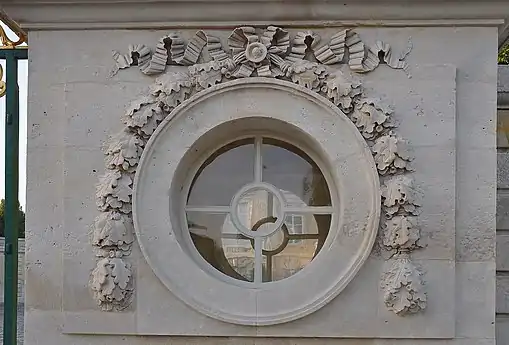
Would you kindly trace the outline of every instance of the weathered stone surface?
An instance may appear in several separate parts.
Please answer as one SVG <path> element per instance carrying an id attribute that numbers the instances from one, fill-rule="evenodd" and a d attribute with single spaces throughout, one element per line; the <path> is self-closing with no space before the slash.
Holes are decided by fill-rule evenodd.
<path id="1" fill-rule="evenodd" d="M 497 153 L 497 187 L 500 188 L 509 188 L 509 152 L 501 152 Z"/>
<path id="2" fill-rule="evenodd" d="M 502 231 L 497 233 L 497 253 L 496 257 L 497 269 L 499 271 L 509 271 L 509 232 Z"/>
<path id="3" fill-rule="evenodd" d="M 497 221 L 497 230 L 509 230 L 509 191 L 503 190 L 497 190 L 497 213 L 496 217 Z"/>
<path id="4" fill-rule="evenodd" d="M 86 345 L 161 343 L 188 344 L 319 344 L 358 345 L 413 344 L 426 345 L 493 344 L 495 304 L 495 192 L 496 169 L 495 138 L 496 32 L 496 27 L 444 27 L 362 28 L 357 31 L 362 39 L 370 43 L 380 39 L 389 41 L 394 54 L 404 51 L 411 36 L 414 51 L 408 56 L 409 70 L 416 75 L 410 80 L 404 72 L 382 65 L 369 74 L 360 76 L 368 94 L 385 98 L 395 106 L 395 118 L 401 123 L 397 132 L 415 152 L 415 185 L 423 191 L 421 234 L 427 245 L 411 254 L 410 258 L 422 274 L 429 302 L 423 313 L 401 317 L 386 309 L 379 283 L 384 256 L 371 256 L 340 294 L 325 307 L 298 321 L 265 327 L 238 326 L 206 317 L 178 300 L 157 277 L 135 243 L 126 260 L 132 262 L 136 296 L 125 312 L 102 312 L 94 304 L 87 287 L 95 259 L 88 232 L 96 216 L 93 184 L 103 168 L 100 145 L 122 128 L 121 117 L 125 107 L 152 79 L 131 68 L 110 77 L 112 66 L 111 49 L 124 51 L 130 42 L 150 45 L 168 32 L 159 31 L 31 31 L 30 109 L 35 127 L 29 142 L 27 238 L 27 344 L 65 344 Z M 240 104 L 226 108 L 226 103 L 213 104 L 186 121 L 185 131 L 174 135 L 184 144 L 192 132 L 211 127 L 213 115 L 240 112 L 243 116 L 254 110 L 289 109 L 299 101 L 278 105 L 276 98 L 268 104 L 261 103 L 247 91 L 236 97 Z M 338 121 L 308 121 L 313 116 L 301 109 L 294 112 L 302 118 L 294 123 L 308 131 L 313 129 L 334 132 Z M 324 276 L 292 287 L 276 300 L 258 301 L 270 307 L 286 299 L 292 303 L 290 291 L 308 288 L 318 290 L 328 271 L 322 268 Z M 208 269 L 195 270 L 193 260 L 178 261 L 184 274 L 193 271 L 201 278 L 184 288 L 188 291 L 197 291 L 203 279 L 210 279 Z M 170 209 L 167 190 L 172 182 L 166 180 L 161 189 L 166 195 L 145 202 L 146 209 L 164 207 L 150 222 Z M 344 256 L 356 246 L 344 246 L 355 237 L 356 224 L 348 224 L 338 242 L 343 241 Z M 166 248 L 150 255 L 162 255 L 170 265 L 183 252 L 178 243 L 171 252 Z M 350 152 L 349 142 L 337 137 L 326 143 L 325 136 L 314 139 L 328 147 L 342 143 L 341 151 Z M 192 145 L 159 148 L 158 155 L 180 155 Z M 326 259 L 328 255 L 318 255 L 315 267 L 338 265 L 338 258 Z M 300 81 L 312 88 L 318 78 L 313 71 Z M 341 201 L 356 203 L 362 193 L 349 192 Z M 333 161 L 347 177 L 349 167 L 342 164 L 343 156 Z M 315 29 L 325 39 L 338 31 L 334 29 Z M 213 30 L 225 43 L 231 30 Z M 218 295 L 210 283 L 207 294 L 214 303 Z M 167 222 L 157 241 L 168 241 Z M 365 175 L 358 173 L 349 187 L 358 186 Z M 181 30 L 185 40 L 194 36 L 196 30 Z M 305 339 L 309 335 L 348 338 L 328 339 Z M 49 56 L 46 51 L 59 48 L 59 55 Z M 401 338 L 396 340 L 364 339 L 368 337 Z M 43 117 L 47 108 L 53 113 L 50 119 Z M 208 338 L 203 335 L 230 336 L 226 338 Z M 393 163 L 380 155 L 376 161 Z M 169 337 L 175 335 L 202 335 L 195 337 Z M 400 155 L 399 159 L 405 163 L 411 160 Z M 300 337 L 275 340 L 278 336 L 291 337 Z M 253 297 L 253 290 L 245 298 Z"/>
<path id="5" fill-rule="evenodd" d="M 509 275 L 500 272 L 497 276 L 497 285 L 496 312 L 499 314 L 509 314 Z"/>
<path id="6" fill-rule="evenodd" d="M 499 316 L 496 320 L 496 334 L 497 344 L 500 344 L 501 342 L 505 342 L 506 339 L 509 339 L 509 317 L 503 316 Z"/>

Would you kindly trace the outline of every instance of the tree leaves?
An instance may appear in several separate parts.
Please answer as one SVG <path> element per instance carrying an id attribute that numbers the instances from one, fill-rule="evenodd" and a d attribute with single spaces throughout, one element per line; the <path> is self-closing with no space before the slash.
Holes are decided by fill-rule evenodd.
<path id="1" fill-rule="evenodd" d="M 24 213 L 20 204 L 18 200 L 18 220 L 19 224 L 18 229 L 18 238 L 25 238 L 25 213 Z M 5 237 L 4 229 L 5 223 L 4 225 L 5 209 L 5 200 L 1 198 L 0 203 L 0 237 Z"/>

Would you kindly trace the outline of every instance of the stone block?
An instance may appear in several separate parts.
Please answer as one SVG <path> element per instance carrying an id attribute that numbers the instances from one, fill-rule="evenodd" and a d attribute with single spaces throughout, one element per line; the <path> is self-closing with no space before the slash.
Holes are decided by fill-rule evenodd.
<path id="1" fill-rule="evenodd" d="M 497 186 L 500 190 L 501 189 L 509 188 L 509 152 L 501 152 L 497 153 Z"/>
<path id="2" fill-rule="evenodd" d="M 456 324 L 456 336 L 462 338 L 492 338 L 495 330 L 495 307 L 496 285 L 493 278 L 495 275 L 495 264 L 492 262 L 460 262 L 456 264 Z"/>
<path id="3" fill-rule="evenodd" d="M 497 314 L 509 314 L 509 275 L 500 272 L 497 276 L 497 282 L 496 289 L 497 287 L 496 294 L 497 292 L 496 299 L 496 310 Z"/>
<path id="4" fill-rule="evenodd" d="M 122 117 L 128 104 L 154 82 L 155 77 L 144 75 L 135 65 L 114 75 L 111 49 L 127 54 L 129 43 L 140 43 L 154 49 L 160 36 L 169 34 L 167 30 L 118 30 L 30 31 L 30 93 L 29 97 L 26 274 L 26 344 L 124 345 L 217 345 L 495 345 L 495 311 L 499 313 L 496 330 L 499 339 L 509 339 L 505 330 L 509 284 L 504 273 L 509 267 L 509 197 L 509 192 L 496 190 L 497 173 L 499 188 L 509 189 L 509 153 L 496 153 L 496 140 L 504 150 L 505 113 L 501 113 L 496 138 L 496 28 L 469 24 L 416 25 L 410 21 L 407 27 L 388 26 L 380 27 L 365 26 L 355 29 L 368 47 L 380 39 L 391 45 L 394 56 L 413 46 L 406 59 L 408 71 L 392 69 L 384 63 L 371 73 L 357 75 L 365 87 L 366 96 L 383 98 L 394 106 L 395 132 L 409 142 L 415 172 L 410 173 L 423 197 L 418 218 L 425 248 L 414 251 L 410 257 L 422 273 L 428 303 L 424 312 L 403 316 L 387 309 L 381 284 L 385 257 L 373 252 L 337 296 L 328 296 L 324 304 L 306 316 L 290 322 L 264 326 L 239 325 L 216 319 L 213 310 L 202 313 L 192 304 L 204 296 L 220 306 L 230 301 L 217 298 L 221 292 L 219 283 L 201 284 L 222 275 L 209 267 L 203 258 L 179 241 L 164 246 L 169 237 L 173 242 L 172 224 L 163 221 L 156 238 L 146 232 L 152 220 L 137 228 L 139 239 L 150 238 L 158 250 L 149 252 L 135 243 L 125 260 L 132 265 L 135 288 L 133 301 L 124 311 L 102 312 L 91 297 L 89 286 L 90 272 L 97 258 L 90 242 L 90 229 L 98 212 L 95 203 L 95 185 L 105 168 L 101 148 L 108 137 L 123 129 Z M 266 116 L 276 109 L 295 124 L 288 135 L 294 139 L 310 132 L 301 145 L 312 143 L 313 155 L 323 160 L 323 147 L 343 150 L 326 168 L 334 174 L 342 209 L 357 202 L 372 187 L 379 203 L 377 183 L 363 182 L 372 167 L 359 172 L 350 163 L 355 141 L 345 135 L 329 138 L 343 122 L 337 117 L 322 116 L 311 124 L 310 119 L 322 110 L 298 105 L 303 100 L 294 94 L 283 105 L 273 92 L 256 101 L 261 89 L 240 92 L 230 100 L 224 93 L 218 101 L 192 115 L 180 118 L 185 130 L 172 133 L 180 142 L 158 148 L 156 154 L 178 155 L 192 149 L 191 134 L 215 128 L 212 118 L 217 114 L 232 123 L 227 132 L 207 137 L 211 144 L 189 159 L 199 161 L 215 140 L 246 130 L 233 120 L 236 116 Z M 344 226 L 326 247 L 343 246 L 337 257 L 328 257 L 320 252 L 309 267 L 328 279 L 332 271 L 318 266 L 323 263 L 334 269 L 351 262 L 346 254 L 357 252 L 354 236 L 366 230 L 361 224 L 368 216 Z M 271 307 L 283 301 L 301 303 L 295 293 L 305 289 L 321 293 L 321 279 L 312 279 L 258 299 L 257 288 L 247 288 L 237 308 L 258 316 L 258 307 Z M 175 214 L 173 187 L 165 169 L 174 162 L 168 159 L 146 163 L 154 167 L 162 182 L 144 200 L 144 208 L 161 210 L 153 218 Z M 323 44 L 340 28 L 314 26 Z M 187 292 L 195 291 L 195 299 L 187 304 L 171 292 L 176 287 Z M 231 23 L 209 31 L 227 44 Z M 160 270 L 145 258 L 162 258 L 166 267 L 179 266 L 175 272 Z M 186 40 L 194 36 L 196 29 L 176 28 L 173 22 L 171 31 L 178 29 Z M 289 30 L 292 35 L 299 31 L 308 24 L 295 22 Z M 343 222 L 356 210 L 341 213 L 332 222 Z M 299 90 L 312 85 L 315 74 L 311 73 Z M 131 13 L 134 28 L 138 16 L 154 10 Z M 346 63 L 339 68 L 346 75 L 354 74 Z M 191 270 L 197 279 L 190 284 L 184 282 Z M 127 14 L 126 6 L 116 5 L 120 17 Z M 272 282 L 262 289 L 276 289 L 282 282 Z M 291 9 L 309 12 L 300 2 Z M 170 71 L 188 72 L 187 67 L 174 67 Z M 371 143 L 363 141 L 362 148 L 368 150 Z M 166 273 L 180 279 L 165 280 Z M 499 230 L 495 257 L 496 226 Z M 189 5 L 175 3 L 176 10 Z M 500 274 L 496 282 L 495 260 Z M 207 51 L 200 59 L 209 59 Z M 301 276 L 310 278 L 304 269 Z M 358 192 L 349 192 L 354 185 Z"/>
<path id="5" fill-rule="evenodd" d="M 509 191 L 503 190 L 497 190 L 497 212 L 496 216 L 497 222 L 497 230 L 509 230 Z"/>
<path id="6" fill-rule="evenodd" d="M 502 231 L 497 233 L 497 243 L 496 247 L 497 251 L 496 259 L 497 271 L 509 271 L 509 232 Z"/>

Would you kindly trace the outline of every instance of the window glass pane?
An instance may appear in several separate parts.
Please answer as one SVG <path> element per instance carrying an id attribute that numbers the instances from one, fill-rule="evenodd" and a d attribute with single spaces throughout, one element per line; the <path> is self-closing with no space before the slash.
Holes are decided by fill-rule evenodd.
<path id="1" fill-rule="evenodd" d="M 319 215 L 308 214 L 304 215 L 291 215 L 286 217 L 287 223 L 290 218 L 294 220 L 299 219 L 302 221 L 301 225 L 291 231 L 287 225 L 288 231 L 285 239 L 285 231 L 282 229 L 264 240 L 263 246 L 264 252 L 264 256 L 263 277 L 264 281 L 272 281 L 284 279 L 298 272 L 308 264 L 320 250 L 329 232 L 331 221 L 331 215 Z"/>
<path id="2" fill-rule="evenodd" d="M 234 142 L 221 148 L 210 157 L 206 161 L 200 168 L 192 184 L 190 193 L 188 199 L 188 205 L 193 206 L 224 206 L 229 205 L 235 193 L 244 185 L 254 180 L 254 161 L 255 157 L 254 142 L 253 138 Z"/>
<path id="3" fill-rule="evenodd" d="M 331 199 L 329 190 L 324 177 L 317 165 L 303 152 L 294 146 L 278 140 L 272 139 L 264 138 L 262 148 L 262 162 L 263 166 L 262 175 L 262 180 L 275 186 L 281 190 L 287 202 L 291 206 L 301 206 L 305 205 L 314 206 L 326 206 L 331 205 Z"/>
<path id="4" fill-rule="evenodd" d="M 240 222 L 245 228 L 253 231 L 262 230 L 269 232 L 275 230 L 277 225 L 273 223 L 281 216 L 281 205 L 277 198 L 269 191 L 261 189 L 255 189 L 249 191 L 242 195 L 236 207 L 235 211 L 237 214 Z"/>
<path id="5" fill-rule="evenodd" d="M 251 245 L 251 241 L 236 230 L 230 219 L 230 216 L 225 214 L 215 214 L 203 212 L 187 212 L 187 217 L 188 227 L 194 244 L 201 256 L 216 269 L 225 274 L 233 278 L 246 281 L 253 281 L 254 267 L 254 251 Z"/>
<path id="6" fill-rule="evenodd" d="M 294 275 L 307 265 L 313 258 L 317 249 L 318 239 L 307 239 L 305 240 L 301 240 L 297 243 L 289 243 L 281 253 L 277 254 L 272 257 L 265 260 L 264 271 L 264 281 L 277 281 Z M 271 267 L 268 266 L 270 262 Z"/>

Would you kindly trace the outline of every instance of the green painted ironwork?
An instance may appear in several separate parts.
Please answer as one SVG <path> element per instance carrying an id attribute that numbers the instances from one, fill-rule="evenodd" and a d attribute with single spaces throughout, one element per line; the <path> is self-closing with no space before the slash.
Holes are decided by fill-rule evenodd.
<path id="1" fill-rule="evenodd" d="M 3 339 L 4 345 L 17 345 L 17 339 L 18 269 L 18 231 L 19 221 L 18 217 L 19 153 L 19 97 L 18 74 L 18 60 L 28 59 L 28 49 L 0 49 L 0 59 L 6 59 L 6 89 L 5 138 L 5 212 L 4 216 L 5 244 L 4 301 Z"/>

